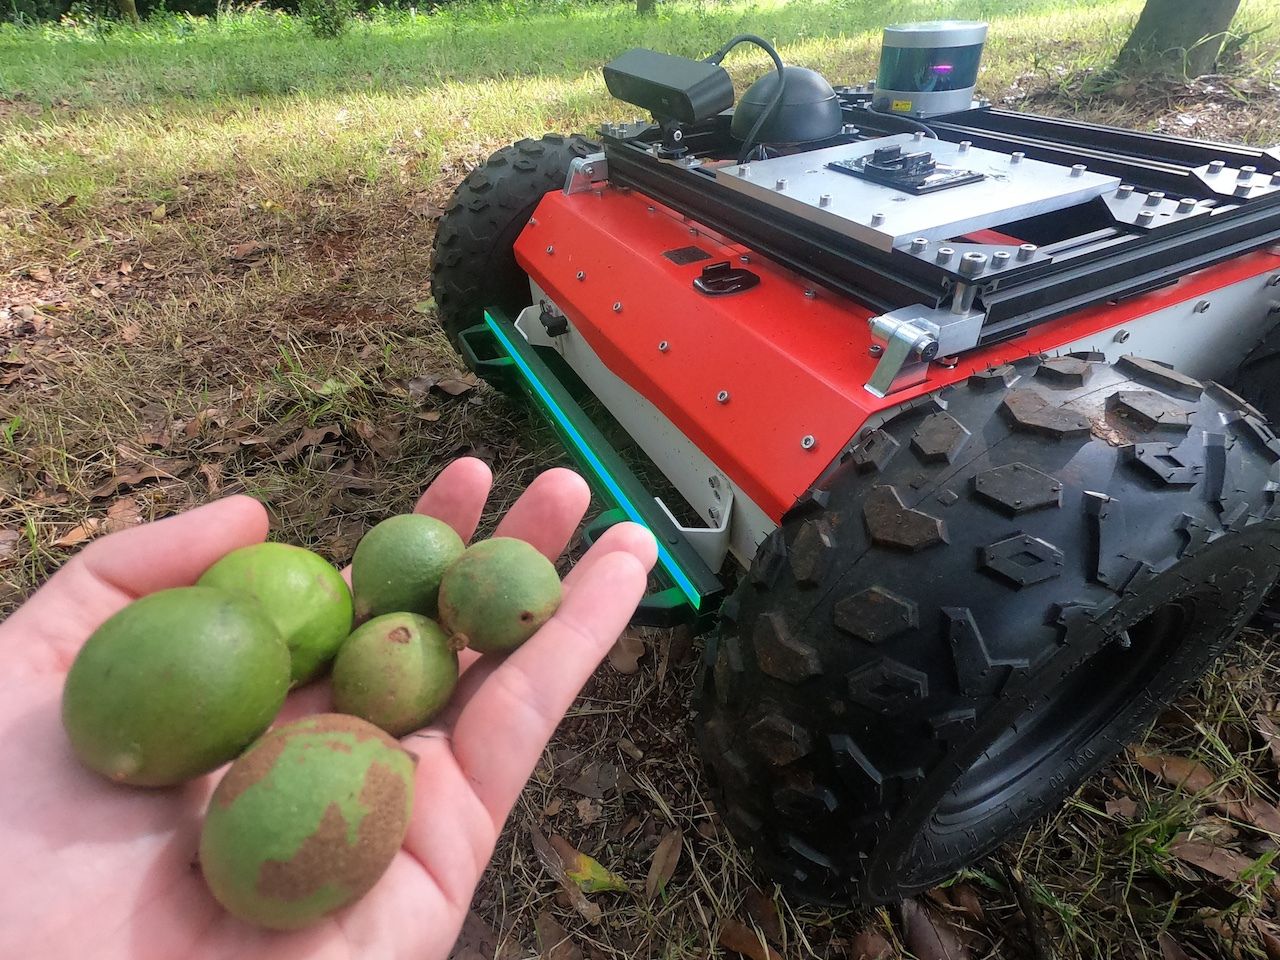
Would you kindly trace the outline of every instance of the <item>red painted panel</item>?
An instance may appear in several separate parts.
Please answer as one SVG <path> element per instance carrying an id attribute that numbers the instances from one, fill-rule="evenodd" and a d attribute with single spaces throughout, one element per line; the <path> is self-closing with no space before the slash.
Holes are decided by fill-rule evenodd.
<path id="1" fill-rule="evenodd" d="M 778 520 L 873 413 L 965 378 L 973 371 L 1025 355 L 1042 352 L 1280 266 L 1280 257 L 1259 252 L 1190 276 L 1169 287 L 1121 303 L 1093 308 L 1042 326 L 1014 341 L 966 354 L 954 370 L 931 364 L 925 381 L 882 400 L 863 389 L 877 361 L 868 354 L 870 310 L 842 296 L 814 287 L 808 281 L 761 259 L 636 193 L 606 191 L 547 195 L 515 245 L 518 262 L 565 312 L 607 366 L 657 407 L 771 517 Z M 723 260 L 747 267 L 762 278 L 754 289 L 722 297 L 708 297 L 691 285 L 706 265 Z M 695 246 L 711 257 L 681 266 L 663 253 Z M 802 438 L 811 435 L 817 442 L 809 449 L 802 448 Z"/>

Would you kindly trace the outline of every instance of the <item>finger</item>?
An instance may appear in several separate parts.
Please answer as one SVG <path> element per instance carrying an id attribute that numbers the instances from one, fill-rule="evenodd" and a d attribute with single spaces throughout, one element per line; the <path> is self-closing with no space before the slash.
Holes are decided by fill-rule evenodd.
<path id="1" fill-rule="evenodd" d="M 582 519 L 590 502 L 590 491 L 585 481 L 575 472 L 562 468 L 554 468 L 539 475 L 529 486 L 505 515 L 495 531 L 495 536 L 517 538 L 528 542 L 553 561 L 560 556 Z"/>
<path id="2" fill-rule="evenodd" d="M 498 666 L 466 703 L 452 732 L 454 754 L 477 794 L 497 823 L 504 819 L 529 776 L 541 752 L 576 695 L 622 631 L 646 589 L 647 575 L 642 563 L 629 552 L 614 551 L 594 563 L 546 626 Z"/>
<path id="3" fill-rule="evenodd" d="M 601 558 L 612 552 L 628 552 L 637 558 L 647 571 L 652 569 L 657 559 L 657 547 L 654 535 L 646 528 L 636 523 L 622 522 L 608 528 L 563 579 L 565 591 L 571 590 Z"/>
<path id="4" fill-rule="evenodd" d="M 569 572 L 564 581 L 566 592 L 581 581 L 604 557 L 613 552 L 626 552 L 636 557 L 646 570 L 651 569 L 656 560 L 656 542 L 647 529 L 632 523 L 620 523 L 608 529 Z M 497 657 L 484 657 L 467 648 L 459 652 L 460 676 L 457 687 L 447 706 L 434 721 L 433 725 L 446 730 L 452 729 L 466 704 L 492 673 L 504 663 Z"/>
<path id="5" fill-rule="evenodd" d="M 466 543 L 473 536 L 487 501 L 492 482 L 492 474 L 485 462 L 468 457 L 456 460 L 443 469 L 418 500 L 413 512 L 432 516 L 449 524 Z"/>

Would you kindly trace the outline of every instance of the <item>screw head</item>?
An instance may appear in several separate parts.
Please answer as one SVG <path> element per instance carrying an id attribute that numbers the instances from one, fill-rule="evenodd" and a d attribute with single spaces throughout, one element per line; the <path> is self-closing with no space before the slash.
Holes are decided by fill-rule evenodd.
<path id="1" fill-rule="evenodd" d="M 1007 251 L 997 251 L 992 254 L 992 266 L 995 268 L 1001 268 L 1007 265 L 1011 258 L 1011 254 Z"/>
<path id="2" fill-rule="evenodd" d="M 816 296 L 816 291 L 811 288 L 806 288 L 804 291 L 804 297 L 807 299 L 814 299 Z"/>
<path id="3" fill-rule="evenodd" d="M 531 225 L 535 226 L 539 223 L 536 217 L 531 217 L 528 222 Z"/>
<path id="4" fill-rule="evenodd" d="M 1087 166 L 1083 164 L 1076 164 L 1072 166 L 1070 174 L 1071 177 L 1080 177 L 1087 171 Z"/>
<path id="5" fill-rule="evenodd" d="M 553 245 L 548 245 L 545 252 L 549 255 L 554 254 L 554 249 Z"/>
<path id="6" fill-rule="evenodd" d="M 936 261 L 941 264 L 948 263 L 956 251 L 952 248 L 947 246 L 943 246 L 938 249 L 935 255 Z"/>
<path id="7" fill-rule="evenodd" d="M 1117 190 L 1117 196 L 1121 199 L 1127 199 L 1131 197 L 1134 191 L 1133 185 L 1129 184 L 1121 184 Z"/>
<path id="8" fill-rule="evenodd" d="M 780 192 L 786 190 L 788 182 L 786 178 L 778 178 L 775 183 L 775 190 Z"/>
<path id="9" fill-rule="evenodd" d="M 669 343 L 665 340 L 659 342 L 658 347 L 659 352 L 668 352 L 669 348 Z"/>
<path id="10" fill-rule="evenodd" d="M 885 213 L 877 212 L 872 214 L 870 221 L 871 226 L 877 226 L 882 225 L 885 221 Z"/>
<path id="11" fill-rule="evenodd" d="M 619 301 L 615 301 L 612 307 L 613 312 L 618 313 L 622 311 L 622 303 Z"/>
<path id="12" fill-rule="evenodd" d="M 1148 194 L 1144 205 L 1151 206 L 1158 206 L 1166 195 L 1160 191 L 1153 191 Z"/>
<path id="13" fill-rule="evenodd" d="M 960 266 L 960 272 L 967 276 L 974 276 L 982 272 L 987 262 L 987 255 L 976 252 L 970 252 L 964 254 L 961 259 Z"/>
<path id="14" fill-rule="evenodd" d="M 966 140 L 961 140 L 958 145 L 958 152 L 963 153 L 969 152 L 973 142 Z"/>
<path id="15" fill-rule="evenodd" d="M 1210 301 L 1202 299 L 1198 301 L 1194 306 L 1193 311 L 1198 314 L 1206 312 L 1210 308 L 1211 304 Z"/>
<path id="16" fill-rule="evenodd" d="M 1029 243 L 1025 243 L 1019 246 L 1017 257 L 1020 261 L 1025 261 L 1031 259 L 1038 249 L 1037 245 Z"/>
<path id="17" fill-rule="evenodd" d="M 741 263 L 746 264 L 751 262 L 750 256 L 746 254 L 741 254 L 738 259 Z"/>
<path id="18" fill-rule="evenodd" d="M 1252 166 L 1242 166 L 1239 171 L 1237 179 L 1242 182 L 1246 182 L 1252 179 L 1253 176 L 1256 172 L 1256 167 Z"/>
<path id="19" fill-rule="evenodd" d="M 1185 214 L 1194 210 L 1197 204 L 1196 200 L 1192 198 L 1183 198 L 1178 201 L 1177 212 Z"/>
<path id="20" fill-rule="evenodd" d="M 1127 342 L 1130 339 L 1131 335 L 1129 331 L 1125 329 L 1120 329 L 1113 337 L 1114 341 L 1122 344 Z"/>
<path id="21" fill-rule="evenodd" d="M 593 176 L 595 171 L 594 165 L 584 165 L 583 172 L 588 176 Z"/>
<path id="22" fill-rule="evenodd" d="M 1154 219 L 1154 213 L 1149 210 L 1141 210 L 1137 216 L 1137 222 L 1142 225 L 1150 225 Z"/>
<path id="23" fill-rule="evenodd" d="M 910 246 L 910 251 L 917 254 L 925 252 L 929 244 L 927 238 L 917 237 L 912 240 Z"/>
<path id="24" fill-rule="evenodd" d="M 816 444 L 816 438 L 812 435 L 805 435 L 801 440 L 800 444 L 802 449 L 809 450 L 813 448 Z"/>
<path id="25" fill-rule="evenodd" d="M 1025 153 L 1021 151 L 1016 151 L 1011 154 L 1010 159 L 1010 164 L 1017 164 L 1021 163 L 1025 156 Z"/>
<path id="26" fill-rule="evenodd" d="M 924 138 L 924 133 L 921 131 L 915 131 L 913 134 L 913 142 L 922 142 Z"/>
<path id="27" fill-rule="evenodd" d="M 730 397 L 728 390 L 720 390 L 716 395 L 716 401 L 722 404 L 727 403 Z"/>
<path id="28" fill-rule="evenodd" d="M 580 270 L 575 275 L 577 280 L 581 281 L 585 280 L 585 272 Z"/>
<path id="29" fill-rule="evenodd" d="M 1212 175 L 1220 174 L 1225 169 L 1225 162 L 1222 160 L 1213 160 L 1208 166 L 1208 173 Z"/>
<path id="30" fill-rule="evenodd" d="M 868 349 L 869 355 L 873 357 L 879 357 L 883 352 L 884 347 L 879 344 L 871 344 Z"/>
<path id="31" fill-rule="evenodd" d="M 819 206 L 824 208 L 830 206 L 833 197 L 829 194 L 822 194 L 819 198 Z"/>
<path id="32" fill-rule="evenodd" d="M 743 178 L 749 177 L 750 173 L 749 165 L 745 164 L 741 164 L 736 167 L 736 175 Z"/>

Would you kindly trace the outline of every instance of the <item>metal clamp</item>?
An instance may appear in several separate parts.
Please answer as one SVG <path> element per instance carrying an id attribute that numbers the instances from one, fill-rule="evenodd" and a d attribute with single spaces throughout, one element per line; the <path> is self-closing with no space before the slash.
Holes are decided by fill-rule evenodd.
<path id="1" fill-rule="evenodd" d="M 973 348 L 977 345 L 986 315 L 984 311 L 971 309 L 976 288 L 971 284 L 959 284 L 950 309 L 915 305 L 870 318 L 869 324 L 872 337 L 885 345 L 871 379 L 864 385 L 867 391 L 879 397 L 923 379 L 923 363 L 939 356 L 949 357 Z M 919 376 L 909 381 L 901 375 L 912 365 L 920 365 Z"/>
<path id="2" fill-rule="evenodd" d="M 598 189 L 597 185 L 608 181 L 608 165 L 604 152 L 573 159 L 569 167 L 563 191 L 566 196 Z"/>
<path id="3" fill-rule="evenodd" d="M 937 328 L 923 318 L 900 319 L 887 314 L 870 318 L 869 323 L 873 337 L 885 343 L 885 348 L 871 378 L 864 386 L 867 391 L 878 397 L 884 397 L 891 391 L 894 381 L 907 363 L 930 360 L 938 354 Z"/>

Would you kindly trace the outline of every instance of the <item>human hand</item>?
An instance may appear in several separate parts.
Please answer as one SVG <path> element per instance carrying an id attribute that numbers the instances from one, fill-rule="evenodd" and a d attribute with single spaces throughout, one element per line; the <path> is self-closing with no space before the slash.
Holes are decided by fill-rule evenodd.
<path id="1" fill-rule="evenodd" d="M 0 957 L 189 958 L 444 958 L 450 951 L 507 815 L 565 710 L 622 630 L 642 595 L 657 551 L 650 533 L 626 523 L 609 529 L 565 577 L 565 597 L 557 613 L 534 637 L 503 661 L 460 653 L 461 681 L 443 718 L 401 742 L 418 757 L 414 810 L 405 842 L 385 875 L 365 898 L 314 927 L 294 933 L 272 933 L 246 925 L 225 913 L 208 893 L 195 860 L 203 812 L 221 771 L 169 790 L 142 790 L 116 785 L 80 766 L 60 724 L 60 699 L 66 672 L 83 642 L 104 620 L 140 595 L 193 582 L 211 563 L 236 548 L 265 539 L 268 524 L 264 507 L 249 497 L 230 497 L 180 515 L 104 538 L 73 558 L 0 627 L 0 769 L 6 780 L 0 801 Z M 523 538 L 554 559 L 562 552 L 590 502 L 586 483 L 572 471 L 556 469 L 540 475 L 504 516 L 495 534 Z M 450 523 L 466 541 L 473 535 L 489 492 L 492 475 L 479 460 L 464 459 L 447 466 L 414 508 Z M 330 708 L 326 681 L 291 693 L 280 720 Z"/>

